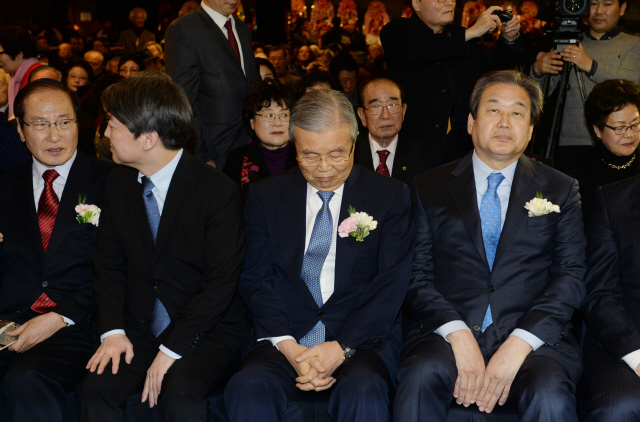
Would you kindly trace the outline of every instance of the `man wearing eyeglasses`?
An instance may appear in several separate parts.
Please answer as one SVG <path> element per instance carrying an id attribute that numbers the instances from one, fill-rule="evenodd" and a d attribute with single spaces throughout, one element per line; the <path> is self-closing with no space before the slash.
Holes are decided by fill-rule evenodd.
<path id="1" fill-rule="evenodd" d="M 410 185 L 414 177 L 427 170 L 428 156 L 425 143 L 418 143 L 404 136 L 399 135 L 407 108 L 403 100 L 405 96 L 403 90 L 394 82 L 385 78 L 377 78 L 366 83 L 359 91 L 359 102 L 358 114 L 363 124 L 368 130 L 368 138 L 359 138 L 356 144 L 354 154 L 355 163 L 384 175 L 392 177 Z"/>
<path id="2" fill-rule="evenodd" d="M 502 24 L 499 18 L 491 13 L 501 8 L 494 6 L 488 7 L 470 28 L 453 25 L 456 2 L 452 0 L 411 0 L 415 12 L 410 19 L 398 18 L 393 20 L 383 28 L 380 35 L 388 67 L 388 76 L 402 85 L 407 91 L 406 103 L 408 107 L 402 133 L 409 137 L 429 144 L 432 149 L 430 168 L 463 156 L 473 148 L 471 140 L 466 130 L 469 98 L 475 82 L 482 74 L 492 70 L 516 68 L 522 48 L 522 42 L 519 38 L 520 25 L 515 14 L 511 20 Z M 480 37 L 500 31 L 500 36 L 493 51 L 480 42 Z"/>
<path id="3" fill-rule="evenodd" d="M 251 185 L 246 210 L 247 252 L 238 289 L 253 316 L 254 340 L 237 374 L 230 380 L 225 393 L 226 407 L 231 421 L 280 421 L 284 412 L 293 412 L 297 400 L 311 401 L 328 396 L 328 412 L 334 421 L 389 421 L 389 390 L 397 368 L 401 343 L 400 321 L 397 317 L 408 284 L 414 235 L 408 187 L 394 179 L 380 175 L 354 164 L 352 155 L 357 133 L 357 124 L 351 104 L 341 92 L 317 90 L 305 94 L 293 109 L 288 130 L 296 149 L 299 167 Z M 377 223 L 369 222 L 367 236 L 359 239 L 349 232 L 364 231 L 366 222 L 360 222 L 360 229 L 350 218 L 350 211 L 368 214 Z M 315 393 L 330 390 L 320 396 Z"/>
<path id="4" fill-rule="evenodd" d="M 14 344 L 0 352 L 0 377 L 4 388 L 0 398 L 0 412 L 6 414 L 9 421 L 61 421 L 67 395 L 84 376 L 84 367 L 94 344 L 95 332 L 93 325 L 94 302 L 91 284 L 93 267 L 91 260 L 91 252 L 97 237 L 97 226 L 90 223 L 79 223 L 75 209 L 81 197 L 87 204 L 101 207 L 110 166 L 87 156 L 77 150 L 78 139 L 77 114 L 81 104 L 76 95 L 57 81 L 39 80 L 29 84 L 18 93 L 14 108 L 20 136 L 34 158 L 8 171 L 0 179 L 0 231 L 4 236 L 0 249 L 0 319 L 22 324 L 19 328 L 5 334 L 19 337 Z"/>

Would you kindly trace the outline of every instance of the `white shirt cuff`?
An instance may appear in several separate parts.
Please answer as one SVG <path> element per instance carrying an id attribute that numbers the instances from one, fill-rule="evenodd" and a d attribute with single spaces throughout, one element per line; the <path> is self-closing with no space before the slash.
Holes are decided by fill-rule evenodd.
<path id="1" fill-rule="evenodd" d="M 182 356 L 172 351 L 161 344 L 159 347 L 160 350 L 164 353 L 171 358 L 176 359 L 174 360 L 181 359 Z"/>
<path id="2" fill-rule="evenodd" d="M 513 335 L 520 338 L 526 342 L 532 347 L 532 351 L 536 351 L 540 347 L 545 344 L 541 339 L 531 333 L 527 331 L 522 329 L 517 328 L 509 335 Z"/>
<path id="3" fill-rule="evenodd" d="M 296 341 L 294 337 L 290 336 L 286 335 L 288 336 L 269 337 L 267 338 L 263 338 L 256 340 L 259 341 L 267 340 L 271 341 L 272 345 L 277 348 L 277 343 L 278 343 L 284 340 L 290 339 L 294 341 L 295 342 Z"/>
<path id="4" fill-rule="evenodd" d="M 621 358 L 633 371 L 633 372 L 637 374 L 636 369 L 640 363 L 640 350 L 636 350 L 636 351 L 630 353 Z"/>
<path id="5" fill-rule="evenodd" d="M 105 340 L 108 336 L 116 334 L 121 334 L 126 335 L 125 330 L 121 329 L 116 329 L 109 331 L 101 335 L 100 339 L 101 343 Z"/>
<path id="6" fill-rule="evenodd" d="M 69 326 L 75 325 L 74 321 L 62 315 L 60 315 L 65 323 Z"/>
<path id="7" fill-rule="evenodd" d="M 455 320 L 445 324 L 441 326 L 435 330 L 436 334 L 441 336 L 449 343 L 446 337 L 449 334 L 453 332 L 465 329 L 471 331 L 468 327 L 463 321 L 459 320 Z"/>

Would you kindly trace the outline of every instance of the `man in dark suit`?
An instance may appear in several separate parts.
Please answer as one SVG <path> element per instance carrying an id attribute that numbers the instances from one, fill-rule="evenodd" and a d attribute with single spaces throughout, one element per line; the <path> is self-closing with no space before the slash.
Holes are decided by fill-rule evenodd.
<path id="1" fill-rule="evenodd" d="M 542 93 L 535 82 L 514 71 L 499 71 L 480 77 L 471 96 L 468 128 L 475 146 L 474 151 L 462 159 L 432 170 L 417 178 L 411 207 L 418 233 L 411 280 L 405 303 L 408 309 L 403 361 L 398 372 L 399 385 L 394 410 L 396 421 L 446 421 L 452 398 L 466 406 L 476 403 L 480 411 L 491 412 L 496 404 L 504 405 L 508 400 L 517 408 L 522 421 L 577 421 L 574 392 L 581 370 L 579 349 L 569 329 L 571 316 L 584 299 L 585 245 L 577 181 L 522 156 L 542 107 Z"/>
<path id="2" fill-rule="evenodd" d="M 466 131 L 466 120 L 469 112 L 468 105 L 470 94 L 476 81 L 482 74 L 491 70 L 515 68 L 522 49 L 522 42 L 519 38 L 520 25 L 515 15 L 512 20 L 502 25 L 501 34 L 493 52 L 479 39 L 484 35 L 494 31 L 501 25 L 499 17 L 492 14 L 500 6 L 492 6 L 480 15 L 474 25 L 469 28 L 453 25 L 455 2 L 434 0 L 411 0 L 415 12 L 409 19 L 398 18 L 385 25 L 380 34 L 388 67 L 387 72 L 388 76 L 402 85 L 407 91 L 408 110 L 402 133 L 410 138 L 431 144 L 433 148 L 431 168 L 465 155 L 474 147 Z"/>
<path id="3" fill-rule="evenodd" d="M 399 135 L 407 108 L 404 98 L 404 91 L 394 82 L 385 78 L 377 78 L 366 83 L 358 93 L 360 106 L 357 111 L 363 125 L 368 129 L 368 138 L 359 138 L 356 144 L 354 154 L 355 163 L 381 174 L 395 178 L 411 186 L 413 178 L 428 169 L 427 163 L 426 144 L 416 142 Z"/>
<path id="4" fill-rule="evenodd" d="M 76 117 L 81 105 L 77 96 L 57 82 L 44 80 L 32 83 L 21 90 L 16 98 L 15 111 L 20 137 L 33 155 L 33 159 L 14 168 L 0 177 L 0 231 L 5 239 L 0 245 L 0 319 L 22 324 L 18 329 L 7 334 L 20 336 L 14 344 L 0 352 L 0 377 L 3 387 L 0 402 L 0 419 L 12 421 L 62 421 L 66 396 L 84 376 L 84 367 L 92 349 L 95 335 L 92 316 L 94 308 L 91 280 L 92 269 L 91 252 L 97 237 L 97 227 L 91 223 L 79 223 L 75 209 L 81 196 L 86 199 L 86 204 L 102 207 L 102 200 L 110 167 L 77 151 L 78 133 Z"/>
<path id="5" fill-rule="evenodd" d="M 585 373 L 588 383 L 589 399 L 585 402 L 588 413 L 586 421 L 640 421 L 640 411 L 637 398 L 640 392 L 640 313 L 638 309 L 640 262 L 637 251 L 640 247 L 640 176 L 599 188 L 592 216 L 587 224 L 587 296 L 582 309 L 588 328 L 584 344 L 584 357 Z"/>
<path id="6" fill-rule="evenodd" d="M 195 132 L 200 141 L 196 150 L 196 156 L 210 164 L 222 169 L 229 151 L 250 142 L 242 121 L 242 110 L 244 98 L 259 79 L 259 71 L 253 54 L 249 29 L 240 19 L 233 15 L 238 3 L 231 3 L 226 0 L 203 0 L 197 10 L 174 21 L 167 30 L 165 38 L 166 46 L 165 57 L 167 73 L 185 90 L 193 109 Z"/>
<path id="7" fill-rule="evenodd" d="M 389 421 L 388 394 L 398 363 L 401 339 L 398 313 L 408 284 L 414 235 L 408 187 L 395 180 L 353 165 L 352 151 L 357 134 L 357 124 L 350 102 L 338 91 L 318 90 L 305 94 L 293 109 L 289 130 L 297 152 L 299 167 L 251 185 L 246 211 L 247 252 L 239 289 L 253 316 L 255 343 L 225 391 L 225 401 L 231 421 L 278 421 L 294 399 L 315 400 L 314 392 L 330 389 L 328 411 L 334 421 Z M 368 234 L 358 239 L 347 234 L 366 228 Z M 362 217 L 359 230 L 352 223 Z M 350 209 L 369 216 L 358 214 L 350 217 Z"/>
<path id="8" fill-rule="evenodd" d="M 220 172 L 199 161 L 182 149 L 190 137 L 192 116 L 188 100 L 181 88 L 166 77 L 151 75 L 126 79 L 106 89 L 101 97 L 110 120 L 106 132 L 118 161 L 133 168 L 115 170 L 107 186 L 103 216 L 94 254 L 94 289 L 97 307 L 97 328 L 102 343 L 87 365 L 91 372 L 80 386 L 80 421 L 123 421 L 127 398 L 144 386 L 142 397 L 152 407 L 157 404 L 164 421 L 207 421 L 207 394 L 215 387 L 220 387 L 235 368 L 249 335 L 249 328 L 245 310 L 236 292 L 244 251 L 244 237 L 239 190 L 236 185 Z M 123 352 L 126 365 L 120 363 Z"/>

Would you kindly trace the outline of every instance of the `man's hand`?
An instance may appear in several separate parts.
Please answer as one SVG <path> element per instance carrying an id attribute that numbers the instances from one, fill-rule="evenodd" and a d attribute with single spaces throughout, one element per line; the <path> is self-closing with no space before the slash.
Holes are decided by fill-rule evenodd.
<path id="1" fill-rule="evenodd" d="M 209 160 L 211 161 L 208 161 L 205 163 L 215 168 L 217 168 L 217 167 L 214 160 Z"/>
<path id="2" fill-rule="evenodd" d="M 510 42 L 514 42 L 518 38 L 520 29 L 520 24 L 516 14 L 514 14 L 511 20 L 503 24 L 502 27 L 501 36 L 505 38 L 506 41 Z"/>
<path id="3" fill-rule="evenodd" d="M 125 334 L 113 334 L 105 338 L 103 342 L 88 363 L 86 367 L 91 372 L 95 372 L 97 367 L 97 374 L 99 375 L 103 373 L 104 369 L 109 362 L 112 361 L 112 373 L 116 374 L 119 368 L 121 354 L 125 352 L 125 363 L 130 364 L 134 355 L 133 346 Z"/>
<path id="4" fill-rule="evenodd" d="M 287 359 L 299 376 L 296 380 L 298 388 L 304 391 L 309 391 L 324 387 L 333 381 L 333 377 L 327 377 L 323 379 L 318 377 L 320 373 L 324 373 L 326 370 L 321 361 L 315 356 L 312 357 L 302 362 L 297 362 L 296 358 L 308 348 L 290 339 L 281 341 L 277 344 L 279 351 L 284 354 Z M 297 381 L 304 377 L 304 382 Z"/>
<path id="5" fill-rule="evenodd" d="M 468 41 L 474 38 L 480 37 L 486 33 L 490 33 L 494 31 L 501 23 L 499 16 L 491 14 L 496 10 L 500 10 L 502 8 L 499 6 L 491 6 L 484 11 L 478 18 L 474 25 L 470 28 L 466 29 L 465 34 L 465 40 Z M 518 27 L 519 29 L 519 22 Z"/>
<path id="6" fill-rule="evenodd" d="M 147 376 L 146 378 L 141 402 L 145 402 L 149 398 L 149 407 L 151 408 L 158 403 L 158 399 L 161 389 L 162 381 L 164 376 L 175 361 L 176 360 L 168 356 L 160 350 L 147 372 Z"/>
<path id="7" fill-rule="evenodd" d="M 565 46 L 561 55 L 563 59 L 568 62 L 573 63 L 583 72 L 590 72 L 593 62 L 593 60 L 588 56 L 581 43 L 577 46 L 573 45 L 569 45 Z"/>
<path id="8" fill-rule="evenodd" d="M 468 330 L 464 329 L 453 332 L 447 335 L 447 340 L 450 342 L 454 355 L 458 372 L 453 394 L 458 404 L 463 404 L 466 408 L 471 404 L 475 403 L 481 390 L 484 376 L 485 376 L 485 362 L 476 340 L 472 333 Z"/>
<path id="9" fill-rule="evenodd" d="M 501 406 L 506 403 L 512 383 L 518 371 L 525 359 L 532 350 L 532 347 L 526 342 L 520 338 L 512 335 L 502 344 L 492 357 L 489 362 L 486 369 L 482 390 L 478 398 L 477 403 L 480 411 L 491 413 L 497 401 Z"/>
<path id="10" fill-rule="evenodd" d="M 554 50 L 547 53 L 542 52 L 538 53 L 537 59 L 533 67 L 534 71 L 538 74 L 550 74 L 555 75 L 559 74 L 562 70 L 563 65 L 562 56 Z"/>
<path id="11" fill-rule="evenodd" d="M 56 332 L 67 325 L 59 314 L 51 312 L 33 318 L 14 330 L 5 333 L 10 336 L 19 336 L 18 340 L 9 347 L 9 350 L 19 353 L 25 352 L 34 346 L 50 337 Z"/>
<path id="12" fill-rule="evenodd" d="M 334 372 L 344 361 L 344 352 L 338 341 L 334 341 L 330 342 L 324 342 L 305 350 L 296 358 L 296 362 L 302 362 L 315 357 L 320 361 L 325 369 L 324 372 L 319 373 L 318 378 L 323 379 L 330 378 Z M 304 375 L 295 379 L 300 385 L 310 381 Z M 330 388 L 335 382 L 335 378 L 332 382 L 321 388 L 317 388 L 314 390 L 319 391 Z"/>

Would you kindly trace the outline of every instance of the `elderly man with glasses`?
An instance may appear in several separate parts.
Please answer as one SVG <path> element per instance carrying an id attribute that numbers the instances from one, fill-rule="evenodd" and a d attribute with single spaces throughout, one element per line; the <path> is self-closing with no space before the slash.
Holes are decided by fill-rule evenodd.
<path id="1" fill-rule="evenodd" d="M 408 284 L 414 235 L 408 187 L 394 179 L 377 174 L 354 164 L 352 155 L 357 132 L 357 124 L 351 104 L 341 92 L 318 89 L 304 95 L 293 109 L 288 130 L 296 148 L 299 167 L 251 185 L 246 210 L 247 249 L 239 290 L 253 317 L 254 339 L 238 373 L 231 379 L 225 393 L 226 406 L 231 421 L 280 421 L 285 411 L 295 408 L 294 400 L 313 401 L 328 397 L 328 412 L 333 421 L 389 421 L 389 391 L 397 369 L 401 339 L 398 315 Z"/>
<path id="2" fill-rule="evenodd" d="M 408 109 L 404 123 L 403 134 L 409 137 L 429 144 L 433 148 L 428 165 L 429 169 L 467 154 L 472 148 L 472 142 L 466 130 L 469 98 L 475 82 L 482 74 L 492 70 L 513 69 L 519 60 L 523 42 L 519 37 L 520 25 L 515 15 L 509 21 L 502 23 L 500 18 L 492 13 L 501 9 L 497 6 L 488 7 L 470 28 L 453 25 L 456 2 L 452 0 L 411 0 L 415 12 L 410 19 L 398 18 L 393 20 L 383 28 L 380 36 L 386 56 L 389 77 L 402 85 L 407 91 L 406 101 Z M 491 35 L 499 30 L 500 34 L 493 52 L 479 39 L 486 35 L 493 41 Z"/>

